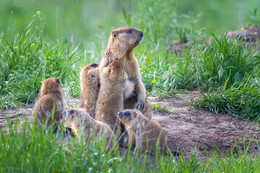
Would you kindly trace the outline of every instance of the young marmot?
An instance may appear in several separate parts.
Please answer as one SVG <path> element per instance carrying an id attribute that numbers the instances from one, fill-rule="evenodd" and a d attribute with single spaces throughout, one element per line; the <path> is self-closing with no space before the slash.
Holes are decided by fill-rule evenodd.
<path id="1" fill-rule="evenodd" d="M 95 138 L 96 139 L 100 139 L 105 132 L 106 134 L 106 149 L 111 149 L 115 136 L 113 132 L 109 126 L 104 123 L 101 122 L 94 119 L 87 113 L 86 109 L 80 108 L 72 108 L 66 111 L 65 119 L 65 123 L 64 124 L 67 131 L 69 131 L 70 135 L 79 137 L 79 130 L 82 128 L 81 133 L 85 138 L 86 136 L 86 143 L 89 143 L 89 141 Z"/>
<path id="2" fill-rule="evenodd" d="M 42 126 L 48 118 L 48 124 L 46 125 L 54 124 L 56 128 L 60 123 L 62 119 L 62 115 L 64 110 L 64 99 L 62 91 L 62 87 L 58 78 L 48 78 L 42 82 L 42 85 L 40 91 L 40 95 L 34 106 L 32 113 L 33 116 L 38 119 L 39 122 Z"/>
<path id="3" fill-rule="evenodd" d="M 128 146 L 130 145 L 136 149 L 139 147 L 141 152 L 144 152 L 148 150 L 155 151 L 157 140 L 159 143 L 159 150 L 162 152 L 166 152 L 167 150 L 166 137 L 162 128 L 158 122 L 153 120 L 150 120 L 146 117 L 139 111 L 131 109 L 126 109 L 126 110 L 119 112 L 118 115 L 122 123 L 123 123 L 128 134 Z"/>
<path id="4" fill-rule="evenodd" d="M 137 102 L 137 98 L 135 92 L 136 91 L 134 91 L 131 96 L 130 96 L 127 98 L 125 98 L 124 103 L 124 109 L 134 109 L 135 105 Z M 153 114 L 153 110 L 152 110 L 153 108 L 147 96 L 145 100 L 145 105 L 143 110 L 141 111 L 143 115 L 147 117 L 149 119 L 151 119 Z"/>
<path id="5" fill-rule="evenodd" d="M 124 91 L 125 87 L 125 82 L 127 78 L 127 75 L 123 69 L 122 65 L 121 64 L 118 60 L 114 60 L 108 67 L 104 67 L 100 72 L 100 84 L 101 84 L 98 96 L 97 104 L 96 109 L 96 119 L 105 123 L 109 125 L 114 132 L 117 132 L 118 128 L 120 133 L 121 130 L 120 125 L 120 121 L 118 120 L 117 113 L 118 112 L 123 110 Z"/>
<path id="6" fill-rule="evenodd" d="M 100 71 L 105 67 L 109 65 L 113 60 L 119 60 L 122 65 L 124 70 L 127 74 L 130 80 L 131 79 L 137 79 L 137 83 L 135 87 L 136 94 L 137 100 L 134 107 L 139 110 L 143 110 L 145 106 L 146 92 L 144 85 L 142 81 L 140 71 L 136 57 L 134 55 L 134 48 L 142 41 L 143 37 L 143 32 L 140 31 L 134 28 L 120 28 L 113 31 L 112 31 L 110 36 L 108 42 L 106 50 L 105 50 L 99 66 Z"/>
<path id="7" fill-rule="evenodd" d="M 80 75 L 81 96 L 80 99 L 80 108 L 85 108 L 92 118 L 95 118 L 96 103 L 98 95 L 99 89 L 99 73 L 98 64 L 93 63 L 93 64 L 88 65 L 81 70 Z"/>

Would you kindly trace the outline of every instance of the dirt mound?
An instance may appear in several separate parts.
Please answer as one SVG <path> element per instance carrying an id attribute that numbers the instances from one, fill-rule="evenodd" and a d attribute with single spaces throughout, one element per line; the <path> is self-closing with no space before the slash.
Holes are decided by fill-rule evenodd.
<path id="1" fill-rule="evenodd" d="M 201 97 L 200 92 L 193 92 L 189 94 L 178 94 L 176 98 L 161 99 L 150 97 L 152 104 L 160 103 L 168 107 L 168 113 L 159 112 L 155 112 L 153 118 L 159 122 L 167 134 L 169 148 L 173 151 L 183 151 L 185 150 L 188 155 L 192 154 L 197 145 L 199 152 L 199 158 L 202 159 L 217 149 L 222 152 L 225 153 L 233 149 L 236 151 L 243 150 L 244 145 L 243 140 L 248 144 L 249 140 L 244 140 L 254 138 L 258 140 L 260 139 L 259 128 L 257 122 L 250 122 L 239 120 L 229 116 L 221 114 L 216 115 L 206 111 L 193 108 L 189 106 L 190 101 Z M 10 118 L 12 123 L 17 118 L 21 120 L 21 127 L 26 117 L 29 117 L 32 110 L 32 105 L 29 105 L 27 108 L 10 110 L 7 110 L 0 112 L 0 128 L 7 129 L 7 123 L 5 118 L 3 115 Z M 251 153 L 256 153 L 258 150 L 256 143 L 253 141 L 248 150 Z M 79 101 L 78 99 L 69 99 L 67 101 L 68 105 L 74 105 L 76 106 Z"/>
<path id="2" fill-rule="evenodd" d="M 260 42 L 260 27 L 255 26 L 253 27 L 248 27 L 242 28 L 239 30 L 227 32 L 228 39 L 229 38 L 233 39 L 235 38 L 239 38 L 239 40 L 242 40 L 243 44 L 243 46 L 247 47 L 250 46 L 250 47 L 255 49 L 259 48 Z M 174 39 L 173 44 L 170 44 L 167 46 L 167 50 L 172 51 L 173 51 L 177 54 L 178 53 L 182 53 L 184 49 L 189 48 L 187 47 L 192 47 L 192 45 L 194 45 L 193 40 L 187 40 L 184 42 L 179 41 L 181 40 L 175 40 Z M 209 39 L 201 38 L 201 40 L 207 40 L 207 44 L 211 44 L 212 37 L 207 38 Z"/>
<path id="3" fill-rule="evenodd" d="M 169 110 L 173 114 L 163 113 L 155 113 L 153 118 L 160 122 L 160 123 L 167 133 L 168 141 L 169 148 L 173 151 L 182 150 L 186 151 L 188 155 L 192 154 L 196 146 L 196 144 L 199 151 L 199 158 L 203 159 L 205 157 L 217 149 L 225 153 L 233 149 L 236 151 L 243 150 L 244 145 L 243 140 L 248 144 L 250 138 L 260 139 L 259 128 L 257 122 L 250 122 L 239 120 L 229 116 L 221 114 L 216 115 L 209 112 L 203 110 L 199 110 L 188 106 L 191 101 L 197 99 L 202 96 L 198 92 L 194 92 L 190 94 L 181 94 L 177 95 L 177 98 L 166 99 L 160 100 L 152 97 L 152 102 L 158 102 L 168 106 Z M 248 149 L 249 153 L 253 153 L 257 152 L 257 145 L 253 142 Z"/>
<path id="4" fill-rule="evenodd" d="M 260 27 L 253 26 L 255 27 L 251 27 L 241 28 L 240 30 L 229 32 L 228 31 L 227 36 L 231 38 L 235 38 L 237 37 L 241 40 L 242 40 L 244 45 L 250 46 L 256 48 L 259 46 L 260 42 Z"/>

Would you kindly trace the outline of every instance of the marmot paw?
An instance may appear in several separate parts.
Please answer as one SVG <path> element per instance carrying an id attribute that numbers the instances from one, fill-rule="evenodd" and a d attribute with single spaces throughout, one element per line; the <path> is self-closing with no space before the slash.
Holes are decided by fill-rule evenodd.
<path id="1" fill-rule="evenodd" d="M 139 100 L 135 105 L 135 109 L 140 110 L 138 111 L 142 111 L 144 109 L 145 103 L 146 102 L 142 101 Z"/>

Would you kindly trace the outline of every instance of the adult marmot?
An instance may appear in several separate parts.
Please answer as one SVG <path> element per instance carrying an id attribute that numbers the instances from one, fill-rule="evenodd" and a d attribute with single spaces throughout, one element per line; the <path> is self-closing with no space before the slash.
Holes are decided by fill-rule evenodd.
<path id="1" fill-rule="evenodd" d="M 34 106 L 32 113 L 33 116 L 37 118 L 41 125 L 43 125 L 48 118 L 48 125 L 53 124 L 54 124 L 56 128 L 60 123 L 62 119 L 62 115 L 64 110 L 64 99 L 62 91 L 62 87 L 58 78 L 48 78 L 42 82 L 42 85 L 40 91 L 40 95 Z"/>
<path id="2" fill-rule="evenodd" d="M 71 136 L 75 136 L 79 137 L 79 130 L 82 129 L 81 133 L 85 138 L 86 136 L 86 143 L 89 143 L 89 141 L 95 138 L 96 139 L 100 139 L 105 132 L 106 134 L 106 149 L 111 149 L 113 142 L 115 138 L 114 134 L 110 127 L 104 123 L 103 123 L 92 118 L 86 111 L 86 109 L 80 108 L 72 108 L 66 111 L 65 120 L 65 124 L 64 122 L 65 127 L 69 132 Z"/>
<path id="3" fill-rule="evenodd" d="M 95 116 L 96 104 L 100 86 L 99 79 L 99 71 L 98 67 L 99 65 L 95 63 L 91 64 L 90 64 L 83 68 L 82 69 L 80 73 L 81 96 L 80 101 L 80 108 L 85 108 L 90 115 L 91 117 L 95 118 Z M 133 97 L 133 92 L 137 83 L 137 79 L 129 79 L 125 81 L 124 95 L 124 99 L 129 99 L 127 98 Z M 134 105 L 136 103 L 133 103 L 133 107 Z"/>
<path id="4" fill-rule="evenodd" d="M 124 70 L 127 74 L 129 78 L 137 79 L 137 84 L 135 88 L 137 98 L 137 102 L 135 104 L 135 108 L 139 110 L 143 110 L 145 105 L 146 93 L 145 87 L 142 81 L 140 71 L 136 57 L 134 55 L 134 48 L 142 41 L 143 37 L 143 32 L 140 31 L 134 28 L 133 28 L 127 27 L 129 28 L 120 28 L 113 31 L 112 31 L 108 41 L 107 47 L 104 53 L 100 63 L 100 68 L 99 66 L 100 71 L 105 67 L 109 65 L 113 60 L 119 60 L 122 65 Z"/>
<path id="5" fill-rule="evenodd" d="M 151 150 L 155 152 L 157 140 L 159 143 L 159 149 L 162 153 L 167 151 L 166 137 L 162 128 L 158 122 L 153 120 L 150 120 L 146 117 L 139 111 L 131 109 L 126 109 L 126 110 L 119 112 L 118 115 L 122 123 L 123 123 L 128 134 L 128 145 L 130 145 L 136 149 L 140 147 L 141 152 L 145 152 L 147 150 Z"/>
<path id="6" fill-rule="evenodd" d="M 100 74 L 100 82 L 101 84 L 98 96 L 96 110 L 96 119 L 105 123 L 109 125 L 116 133 L 118 128 L 120 133 L 121 130 L 120 125 L 120 121 L 118 120 L 117 113 L 118 112 L 123 110 L 124 91 L 125 87 L 125 82 L 127 78 L 127 75 L 123 69 L 122 65 L 121 65 L 120 61 L 116 60 L 114 60 L 108 66 L 101 69 Z"/>
<path id="7" fill-rule="evenodd" d="M 89 114 L 92 118 L 95 118 L 96 103 L 98 95 L 99 89 L 99 73 L 98 64 L 93 63 L 93 64 L 88 65 L 81 70 L 80 75 L 81 96 L 80 99 L 80 108 L 85 108 Z"/>

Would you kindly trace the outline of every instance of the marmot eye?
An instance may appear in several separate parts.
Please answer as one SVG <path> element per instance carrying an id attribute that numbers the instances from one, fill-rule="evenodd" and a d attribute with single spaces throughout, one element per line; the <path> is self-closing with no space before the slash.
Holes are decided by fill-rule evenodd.
<path id="1" fill-rule="evenodd" d="M 129 33 L 133 32 L 129 29 L 124 32 Z"/>
<path id="2" fill-rule="evenodd" d="M 74 113 L 74 110 L 69 110 L 68 113 L 70 115 Z"/>
<path id="3" fill-rule="evenodd" d="M 125 112 L 125 116 L 130 116 L 131 114 L 129 112 Z"/>
<path id="4" fill-rule="evenodd" d="M 90 67 L 97 67 L 99 65 L 95 63 L 94 63 L 90 65 L 92 66 Z"/>

